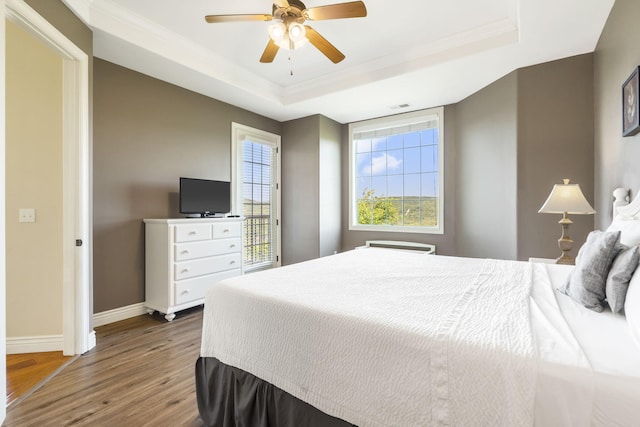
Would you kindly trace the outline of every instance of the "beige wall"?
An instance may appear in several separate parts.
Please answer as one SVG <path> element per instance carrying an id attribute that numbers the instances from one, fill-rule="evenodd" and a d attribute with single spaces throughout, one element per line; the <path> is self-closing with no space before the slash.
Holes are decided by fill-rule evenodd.
<path id="1" fill-rule="evenodd" d="M 144 302 L 144 237 L 143 218 L 169 218 L 178 216 L 179 176 L 229 181 L 231 174 L 231 123 L 235 122 L 277 134 L 281 133 L 280 123 L 99 59 L 94 58 L 94 183 L 93 187 L 94 213 L 94 313 Z"/>
<path id="2" fill-rule="evenodd" d="M 42 43 L 12 22 L 7 22 L 6 47 L 6 155 L 7 323 L 7 337 L 62 335 L 62 80 L 62 60 Z M 36 223 L 18 223 L 18 208 L 36 208 Z"/>
<path id="3" fill-rule="evenodd" d="M 640 13 L 640 3 L 636 0 L 617 0 L 611 12 L 596 49 L 594 62 L 595 110 L 595 168 L 596 228 L 605 229 L 611 221 L 612 216 L 611 212 L 612 192 L 616 187 L 626 187 L 632 190 L 632 198 L 640 194 L 640 168 L 637 163 L 640 158 L 640 133 L 630 137 L 622 137 L 622 110 L 621 87 L 633 70 L 640 65 L 640 47 L 634 35 Z"/>

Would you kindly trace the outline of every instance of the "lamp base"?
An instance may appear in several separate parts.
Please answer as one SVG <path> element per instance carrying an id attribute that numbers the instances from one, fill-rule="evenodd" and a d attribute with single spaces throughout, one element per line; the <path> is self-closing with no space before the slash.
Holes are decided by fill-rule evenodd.
<path id="1" fill-rule="evenodd" d="M 563 253 L 561 256 L 556 259 L 555 263 L 558 264 L 573 265 L 576 263 L 575 262 L 574 258 L 567 255 L 568 254 Z"/>
<path id="2" fill-rule="evenodd" d="M 562 227 L 562 235 L 558 241 L 558 245 L 562 252 L 562 255 L 556 259 L 556 264 L 562 264 L 573 265 L 575 262 L 574 258 L 569 255 L 569 253 L 573 246 L 573 241 L 568 234 L 568 230 L 569 226 L 572 222 L 568 217 L 566 211 L 559 223 Z"/>

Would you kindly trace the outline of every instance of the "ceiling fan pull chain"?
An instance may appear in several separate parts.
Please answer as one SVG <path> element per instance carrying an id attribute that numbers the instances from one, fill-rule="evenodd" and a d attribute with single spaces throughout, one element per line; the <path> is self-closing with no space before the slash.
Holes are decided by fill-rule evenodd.
<path id="1" fill-rule="evenodd" d="M 293 58 L 292 60 L 293 54 L 293 43 L 291 40 L 290 43 L 291 48 L 288 53 L 288 58 L 290 65 L 290 76 L 293 76 Z"/>

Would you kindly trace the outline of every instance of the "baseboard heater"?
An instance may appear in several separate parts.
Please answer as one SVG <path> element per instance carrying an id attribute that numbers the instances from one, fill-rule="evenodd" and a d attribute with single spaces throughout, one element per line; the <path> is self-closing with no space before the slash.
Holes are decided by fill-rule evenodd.
<path id="1" fill-rule="evenodd" d="M 408 250 L 424 252 L 427 254 L 436 254 L 436 246 L 431 244 L 422 243 L 414 242 L 400 241 L 382 240 L 371 240 L 366 242 L 365 246 L 370 247 L 388 248 L 393 249 Z"/>

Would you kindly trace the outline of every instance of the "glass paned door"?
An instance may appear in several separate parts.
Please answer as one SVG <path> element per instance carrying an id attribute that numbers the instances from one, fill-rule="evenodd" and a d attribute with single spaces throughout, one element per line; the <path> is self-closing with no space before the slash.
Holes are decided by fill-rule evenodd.
<path id="1" fill-rule="evenodd" d="M 273 170 L 275 163 L 275 151 L 272 147 L 246 139 L 242 145 L 243 158 L 242 162 L 243 176 L 242 194 L 243 200 L 242 206 L 244 219 L 244 266 L 245 270 L 271 265 L 275 262 L 274 249 L 274 221 L 272 203 L 274 197 L 275 183 L 273 177 Z"/>
<path id="2" fill-rule="evenodd" d="M 279 149 L 280 137 L 276 135 L 233 123 L 234 141 L 234 163 L 233 177 L 235 194 L 234 199 L 234 212 L 244 217 L 244 232 L 243 267 L 245 272 L 272 267 L 280 265 L 279 234 L 279 213 L 280 209 L 279 198 Z"/>

